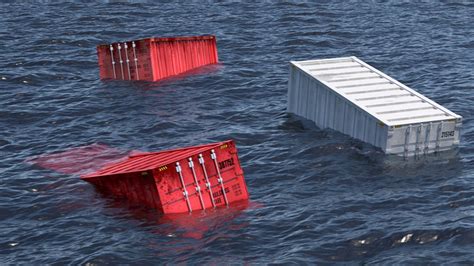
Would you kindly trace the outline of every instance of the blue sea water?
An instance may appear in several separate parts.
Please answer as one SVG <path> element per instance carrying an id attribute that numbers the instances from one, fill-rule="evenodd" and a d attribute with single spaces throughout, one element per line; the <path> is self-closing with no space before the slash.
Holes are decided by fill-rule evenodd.
<path id="1" fill-rule="evenodd" d="M 474 4 L 468 1 L 430 2 L 386 2 L 360 1 L 308 3 L 282 2 L 243 3 L 227 1 L 217 3 L 195 1 L 186 3 L 60 3 L 6 2 L 0 4 L 0 230 L 0 264 L 152 264 L 163 263 L 264 264 L 269 263 L 474 264 L 474 122 L 472 118 L 474 102 Z M 464 117 L 461 144 L 457 154 L 430 160 L 394 163 L 375 148 L 336 132 L 309 126 L 285 111 L 289 61 L 347 56 L 356 56 Z M 60 173 L 31 163 L 31 158 L 88 145 L 99 145 L 113 151 L 152 151 L 230 139 L 236 140 L 251 199 L 248 207 L 226 209 L 169 219 L 153 211 L 102 195 L 75 174 Z M 221 64 L 196 73 L 153 83 L 141 82 L 99 81 L 95 48 L 97 44 L 156 36 L 178 36 L 216 34 Z M 77 168 L 93 167 L 94 160 Z"/>

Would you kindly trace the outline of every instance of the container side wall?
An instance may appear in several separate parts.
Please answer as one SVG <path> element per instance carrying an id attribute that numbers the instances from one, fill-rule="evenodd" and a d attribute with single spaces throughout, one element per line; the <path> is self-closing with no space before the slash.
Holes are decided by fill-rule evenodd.
<path id="1" fill-rule="evenodd" d="M 288 87 L 288 112 L 294 113 L 312 121 L 320 128 L 330 128 L 339 131 L 352 137 L 368 143 L 383 149 L 386 145 L 386 141 L 387 127 L 370 115 L 353 104 L 348 100 L 338 94 L 317 80 L 293 65 L 290 65 L 290 75 Z"/>
<path id="2" fill-rule="evenodd" d="M 168 77 L 180 74 L 198 67 L 216 63 L 218 62 L 216 39 L 214 36 L 207 36 L 207 37 L 187 39 L 176 39 L 170 38 L 161 40 L 159 39 L 151 41 L 151 54 L 153 65 L 153 75 L 155 81 Z"/>
<path id="3" fill-rule="evenodd" d="M 86 179 L 86 181 L 92 183 L 101 191 L 119 197 L 127 198 L 130 202 L 161 210 L 161 203 L 156 189 L 151 171 L 144 172 L 121 174 L 109 176 L 104 176 Z"/>
<path id="4" fill-rule="evenodd" d="M 288 112 L 297 114 L 299 113 L 299 109 L 300 100 L 299 98 L 301 86 L 301 74 L 300 72 L 294 65 L 290 64 L 290 72 L 288 88 L 288 103 L 287 110 Z"/>

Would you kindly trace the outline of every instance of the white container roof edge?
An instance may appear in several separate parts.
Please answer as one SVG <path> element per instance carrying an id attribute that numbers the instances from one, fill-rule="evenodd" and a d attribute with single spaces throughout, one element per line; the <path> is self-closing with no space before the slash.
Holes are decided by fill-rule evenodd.
<path id="1" fill-rule="evenodd" d="M 373 71 L 378 74 L 385 77 L 386 78 L 395 84 L 398 85 L 408 91 L 417 96 L 426 102 L 432 105 L 457 119 L 463 118 L 461 116 L 440 105 L 432 100 L 414 90 L 384 73 L 373 67 L 364 62 L 356 57 L 350 57 L 352 58 L 359 63 L 360 63 Z"/>
<path id="2" fill-rule="evenodd" d="M 446 117 L 434 119 L 427 119 L 427 122 L 432 122 L 457 119 L 458 120 L 462 118 L 461 116 L 456 114 L 419 93 L 382 72 L 371 66 L 354 56 L 346 57 L 312 60 L 298 61 L 290 61 L 290 63 L 298 68 L 308 75 L 332 90 L 334 92 L 341 97 L 349 101 L 358 108 L 361 109 L 376 119 L 388 126 L 408 125 L 413 123 L 399 122 L 392 122 L 385 119 L 349 97 L 329 83 L 313 75 L 305 65 L 307 63 L 326 63 L 333 62 L 335 63 L 339 61 L 343 62 L 348 60 L 359 63 L 359 64 L 393 84 L 397 85 L 404 90 L 435 108 L 445 113 Z"/>
<path id="3" fill-rule="evenodd" d="M 339 58 L 335 58 L 327 59 L 316 60 L 294 61 L 290 61 L 290 63 L 294 65 L 311 77 L 315 79 L 316 81 L 321 83 L 327 87 L 330 88 L 337 94 L 341 97 L 348 100 L 354 105 L 369 114 L 376 119 L 387 125 L 388 125 L 388 121 L 384 121 L 386 120 L 377 117 L 377 115 L 370 111 L 365 107 L 358 104 L 352 100 L 347 97 L 345 97 L 342 93 L 335 89 L 330 85 L 326 82 L 320 79 L 315 78 L 312 73 L 310 73 L 307 69 L 302 66 L 301 67 L 301 63 L 311 62 L 332 61 L 337 61 L 342 60 L 353 59 L 353 57 L 343 57 Z"/>

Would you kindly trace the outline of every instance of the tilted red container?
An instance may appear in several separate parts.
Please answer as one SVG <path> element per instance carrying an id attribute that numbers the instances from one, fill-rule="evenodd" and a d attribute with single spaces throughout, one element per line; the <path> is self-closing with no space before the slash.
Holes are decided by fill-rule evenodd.
<path id="1" fill-rule="evenodd" d="M 245 200 L 249 197 L 242 169 L 240 165 L 235 144 L 232 140 L 222 142 L 152 153 L 144 153 L 131 156 L 123 161 L 111 164 L 96 172 L 81 177 L 82 179 L 95 185 L 100 189 L 118 196 L 126 197 L 133 202 L 158 209 L 164 213 L 176 213 L 189 212 L 228 205 L 235 201 Z"/>
<path id="2" fill-rule="evenodd" d="M 162 38 L 150 38 L 133 41 L 99 45 L 97 47 L 98 59 L 101 79 L 138 80 L 155 81 L 182 73 L 201 66 L 217 63 L 218 59 L 216 37 L 212 35 L 205 36 Z"/>

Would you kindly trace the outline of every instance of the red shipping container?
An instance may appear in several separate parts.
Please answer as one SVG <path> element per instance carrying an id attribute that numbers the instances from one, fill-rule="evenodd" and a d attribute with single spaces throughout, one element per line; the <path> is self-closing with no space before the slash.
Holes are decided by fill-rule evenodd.
<path id="1" fill-rule="evenodd" d="M 235 144 L 231 139 L 229 141 L 152 153 L 145 153 L 129 156 L 126 160 L 109 165 L 96 172 L 82 176 L 82 179 L 95 185 L 101 190 L 123 197 L 127 198 L 133 202 L 158 209 L 164 213 L 176 213 L 189 212 L 228 205 L 234 202 L 248 199 L 248 193 L 242 170 L 239 161 Z"/>
<path id="2" fill-rule="evenodd" d="M 109 44 L 97 45 L 98 59 L 101 79 L 138 80 L 155 81 L 182 73 L 201 66 L 218 63 L 218 58 L 216 41 L 216 37 L 212 35 L 205 36 L 162 38 L 150 38 L 127 42 L 120 42 Z"/>

